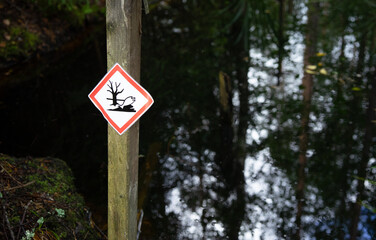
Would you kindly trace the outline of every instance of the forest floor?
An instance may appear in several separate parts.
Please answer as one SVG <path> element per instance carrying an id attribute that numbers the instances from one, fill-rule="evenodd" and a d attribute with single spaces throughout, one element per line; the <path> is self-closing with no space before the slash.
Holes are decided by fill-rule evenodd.
<path id="1" fill-rule="evenodd" d="M 11 66 L 28 60 L 35 56 L 39 57 L 41 55 L 56 50 L 65 43 L 72 41 L 79 34 L 90 24 L 99 20 L 104 17 L 103 11 L 105 1 L 84 1 L 65 1 L 24 1 L 6 0 L 0 3 L 0 69 L 8 68 Z"/>

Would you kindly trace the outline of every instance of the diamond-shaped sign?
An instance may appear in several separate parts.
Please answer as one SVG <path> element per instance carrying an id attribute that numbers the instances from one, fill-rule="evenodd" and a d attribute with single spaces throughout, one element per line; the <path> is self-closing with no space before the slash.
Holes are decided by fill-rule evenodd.
<path id="1" fill-rule="evenodd" d="M 137 121 L 150 107 L 154 102 L 150 94 L 125 71 L 117 62 L 92 91 L 88 96 L 94 104 L 101 112 L 110 125 L 121 135 Z"/>

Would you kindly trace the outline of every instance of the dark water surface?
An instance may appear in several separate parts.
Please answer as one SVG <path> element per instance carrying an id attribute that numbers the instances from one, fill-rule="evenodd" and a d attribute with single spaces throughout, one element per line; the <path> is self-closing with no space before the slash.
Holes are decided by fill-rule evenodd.
<path id="1" fill-rule="evenodd" d="M 101 78 L 106 71 L 103 58 L 98 52 L 105 53 L 104 35 L 85 40 L 81 39 L 79 43 L 72 46 L 63 46 L 61 51 L 54 52 L 46 56 L 36 57 L 24 64 L 20 64 L 11 69 L 10 74 L 4 75 L 1 90 L 1 100 L 0 152 L 16 156 L 54 156 L 65 160 L 73 170 L 80 190 L 86 194 L 105 199 L 107 196 L 101 196 L 106 185 L 103 181 L 106 177 L 106 122 L 102 121 L 100 113 L 95 110 L 87 97 L 90 90 Z M 102 42 L 101 47 L 98 42 Z"/>
<path id="2" fill-rule="evenodd" d="M 294 94 L 287 98 L 284 105 L 272 98 L 262 85 L 250 85 L 251 96 L 250 105 L 252 115 L 247 116 L 251 122 L 247 131 L 247 140 L 244 155 L 230 154 L 238 145 L 236 137 L 226 133 L 226 124 L 237 124 L 238 120 L 234 115 L 233 122 L 227 123 L 220 111 L 218 96 L 218 86 L 212 86 L 187 70 L 187 76 L 176 76 L 161 62 L 153 64 L 152 59 L 159 54 L 155 51 L 143 53 L 142 84 L 151 94 L 155 100 L 155 105 L 141 118 L 140 147 L 140 207 L 145 211 L 141 239 L 235 239 L 238 234 L 240 239 L 292 239 L 296 230 L 296 196 L 299 123 L 299 102 Z M 73 170 L 79 191 L 93 204 L 105 208 L 106 204 L 107 125 L 103 117 L 86 96 L 105 74 L 105 36 L 97 34 L 72 50 L 36 59 L 26 64 L 24 73 L 20 70 L 7 76 L 14 82 L 1 85 L 0 106 L 0 152 L 16 156 L 54 156 L 65 160 Z M 320 111 L 321 104 L 312 121 L 305 182 L 304 209 L 302 215 L 301 239 L 350 239 L 350 229 L 354 221 L 354 208 L 356 204 L 358 176 L 363 148 L 364 125 L 354 126 L 348 124 L 352 116 L 347 112 Z M 373 184 L 367 181 L 361 195 L 363 200 L 358 225 L 358 239 L 376 239 L 376 215 L 372 210 L 376 205 Z M 372 180 L 374 173 L 372 167 L 376 161 L 373 156 L 366 160 L 368 176 Z M 234 106 L 235 112 L 238 106 L 235 98 Z M 237 165 L 240 157 L 242 164 Z M 371 157 L 375 150 L 371 150 Z"/>

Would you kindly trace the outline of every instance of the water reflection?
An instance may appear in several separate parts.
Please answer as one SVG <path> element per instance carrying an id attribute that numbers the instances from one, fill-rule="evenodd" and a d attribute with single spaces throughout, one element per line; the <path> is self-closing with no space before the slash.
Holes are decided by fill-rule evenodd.
<path id="1" fill-rule="evenodd" d="M 301 104 L 300 91 L 296 83 L 302 68 L 285 67 L 291 70 L 284 93 L 269 86 L 267 79 L 273 79 L 272 73 L 253 66 L 248 74 L 249 92 L 249 110 L 246 115 L 240 115 L 241 89 L 235 86 L 230 87 L 229 82 L 239 84 L 239 79 L 221 74 L 217 65 L 209 60 L 196 61 L 215 53 L 189 45 L 177 36 L 164 39 L 168 43 L 157 48 L 147 41 L 159 34 L 159 29 L 149 29 L 145 33 L 145 56 L 142 62 L 142 83 L 155 99 L 155 105 L 141 118 L 140 147 L 140 172 L 139 207 L 145 211 L 141 239 L 292 239 L 296 230 L 296 187 L 298 180 L 297 167 Z M 99 62 L 94 50 L 94 42 L 88 42 L 82 49 L 54 63 L 53 69 L 17 86 L 8 87 L 1 98 L 1 152 L 16 155 L 51 155 L 65 159 L 73 169 L 80 189 L 89 199 L 96 199 L 95 205 L 106 204 L 106 123 L 87 98 L 87 94 L 103 75 L 105 70 L 97 71 Z M 361 206 L 359 221 L 355 223 L 359 230 L 358 239 L 375 239 L 376 215 L 373 210 L 376 205 L 373 182 L 367 181 L 361 195 L 362 204 L 357 203 L 359 176 L 365 170 L 372 179 L 375 173 L 375 158 L 368 159 L 362 155 L 368 143 L 363 141 L 365 134 L 365 109 L 358 108 L 359 112 L 354 113 L 351 105 L 352 93 L 341 93 L 328 90 L 337 88 L 337 82 L 320 80 L 314 98 L 315 109 L 312 114 L 311 133 L 307 154 L 309 161 L 306 170 L 306 186 L 302 219 L 302 239 L 350 239 L 355 206 Z M 162 58 L 165 52 L 188 52 L 192 55 L 189 60 L 177 54 Z M 183 68 L 170 72 L 169 65 Z M 245 117 L 247 124 L 246 128 L 240 125 Z M 366 158 L 366 166 L 361 166 L 362 158 Z M 211 45 L 204 38 L 200 44 Z M 374 156 L 375 149 L 371 147 L 370 155 Z M 253 51 L 252 56 L 258 61 L 257 54 Z M 245 131 L 245 145 L 241 135 Z"/>

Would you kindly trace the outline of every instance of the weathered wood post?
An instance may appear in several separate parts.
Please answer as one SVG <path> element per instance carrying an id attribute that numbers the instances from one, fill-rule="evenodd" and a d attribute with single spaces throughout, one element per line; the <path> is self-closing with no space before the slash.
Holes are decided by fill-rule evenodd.
<path id="1" fill-rule="evenodd" d="M 135 240 L 137 233 L 137 204 L 138 170 L 139 123 L 137 122 L 126 132 L 120 136 L 109 124 L 108 129 L 108 239 L 113 240 L 120 240 L 124 239 Z M 141 0 L 106 0 L 106 21 L 107 43 L 107 65 L 110 69 L 117 61 L 136 81 L 140 82 L 141 32 Z"/>

